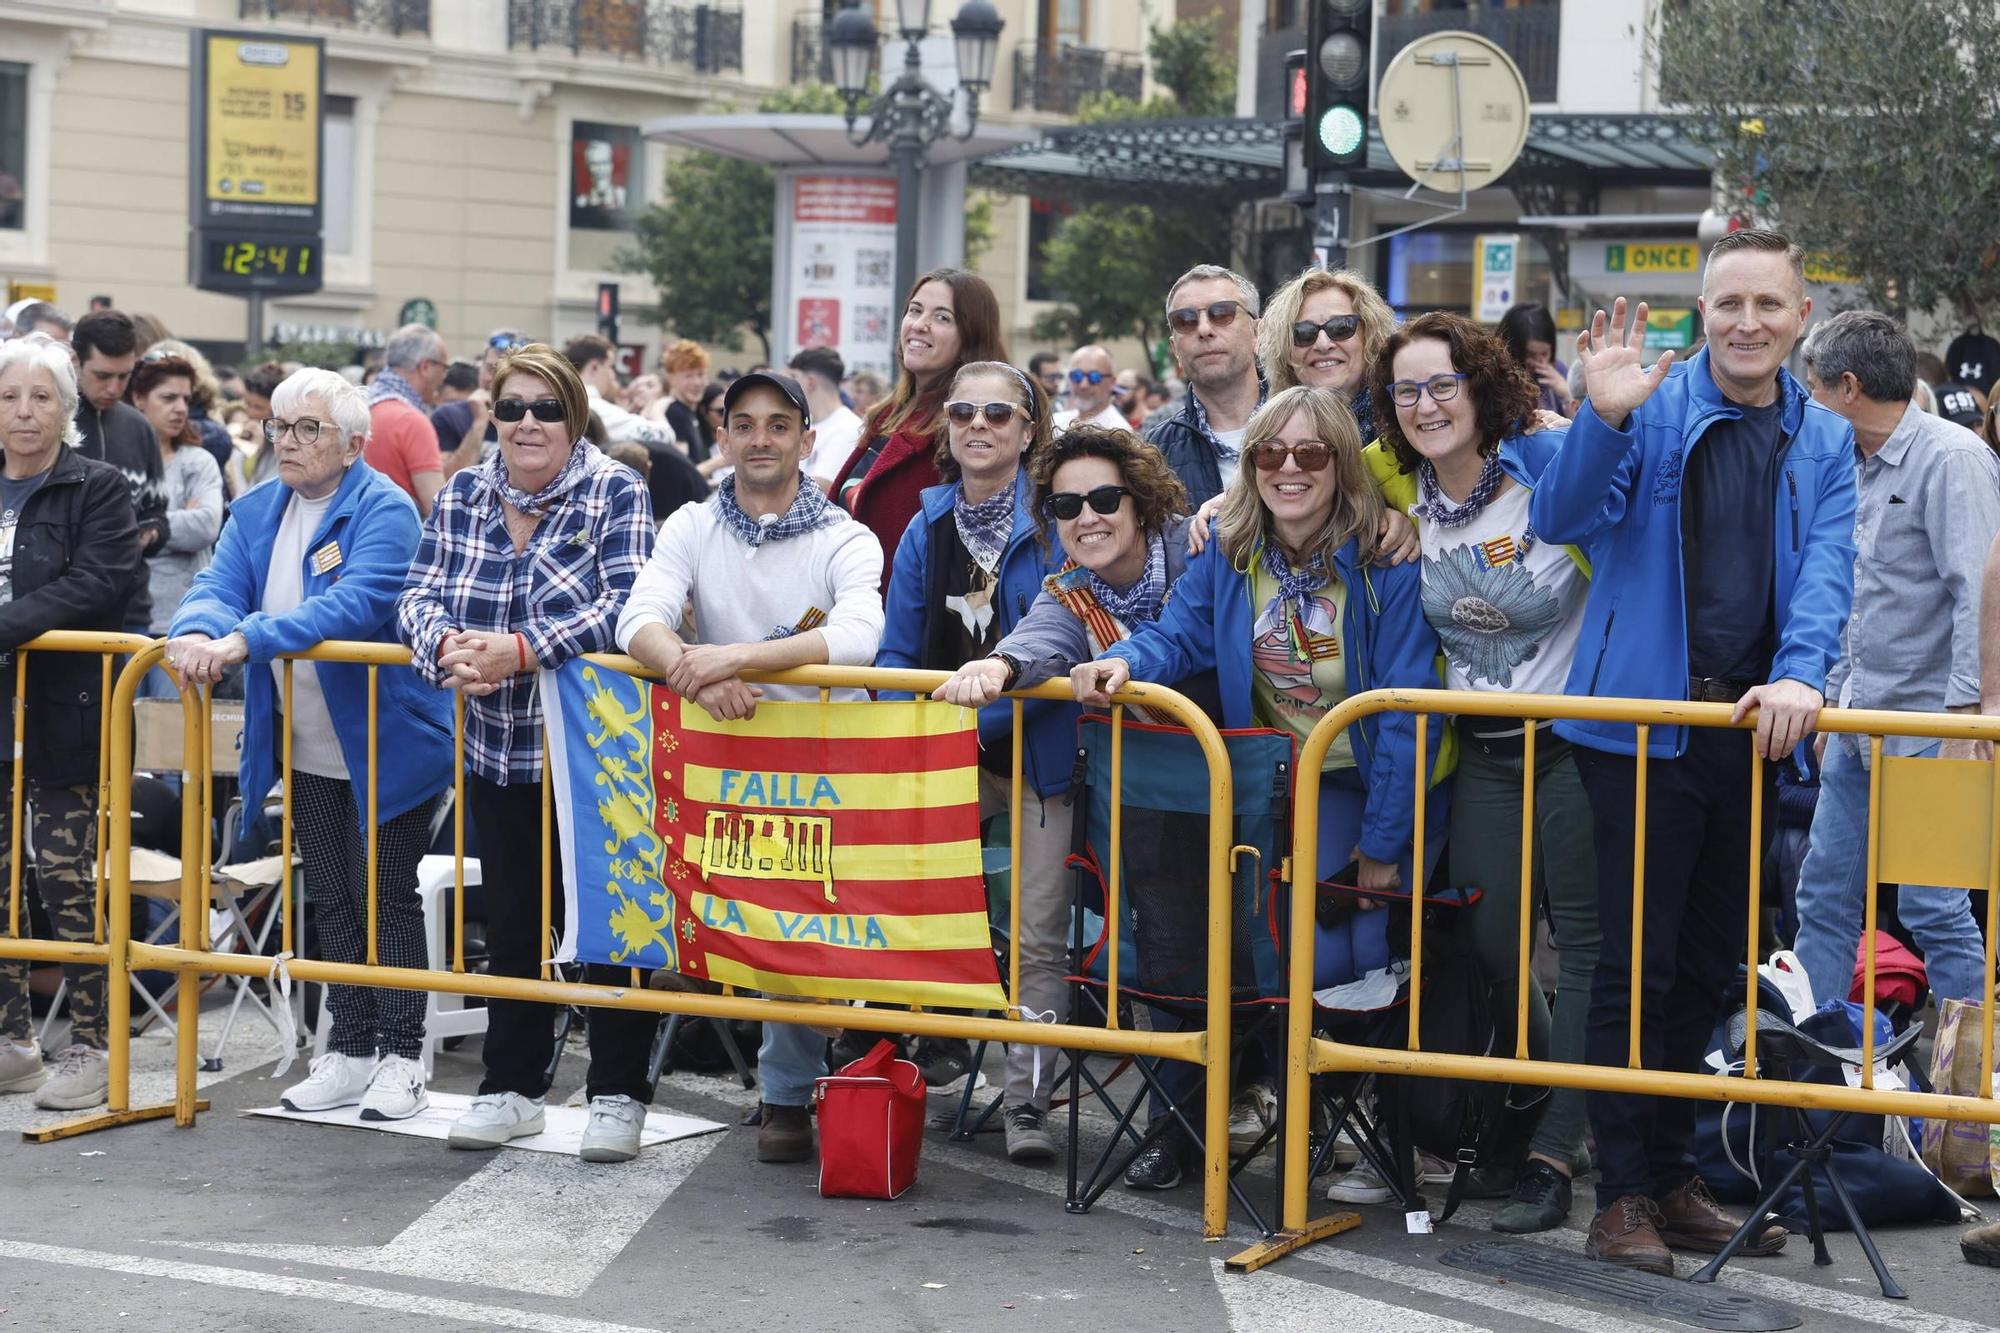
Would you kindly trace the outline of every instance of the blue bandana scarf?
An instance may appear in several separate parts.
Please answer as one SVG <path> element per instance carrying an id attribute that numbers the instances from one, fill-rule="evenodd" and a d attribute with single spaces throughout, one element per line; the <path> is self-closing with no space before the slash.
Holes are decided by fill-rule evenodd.
<path id="1" fill-rule="evenodd" d="M 1267 540 L 1263 546 L 1262 557 L 1265 570 L 1278 584 L 1278 593 L 1273 602 L 1288 605 L 1294 616 L 1303 622 L 1311 595 L 1326 585 L 1329 578 L 1323 553 L 1317 551 L 1304 569 L 1295 569 L 1288 562 L 1275 542 Z"/>
<path id="2" fill-rule="evenodd" d="M 1187 395 L 1196 429 L 1215 451 L 1218 458 L 1225 462 L 1238 458 L 1241 450 L 1224 444 L 1211 426 L 1198 394 L 1191 387 Z M 1262 407 L 1267 395 L 1267 382 L 1259 376 L 1259 394 L 1257 406 Z"/>
<path id="3" fill-rule="evenodd" d="M 531 493 L 517 488 L 509 481 L 503 452 L 496 451 L 491 459 L 480 465 L 485 469 L 487 482 L 517 511 L 530 516 L 542 516 L 561 501 L 587 474 L 598 453 L 596 446 L 585 437 L 574 442 L 570 456 L 556 476 L 540 489 Z"/>
<path id="4" fill-rule="evenodd" d="M 1350 400 L 1350 407 L 1358 427 L 1361 441 L 1364 447 L 1378 438 L 1378 432 L 1373 415 L 1373 404 L 1370 390 L 1364 385 L 1355 391 Z"/>
<path id="5" fill-rule="evenodd" d="M 736 478 L 732 475 L 722 481 L 716 499 L 718 513 L 731 533 L 754 550 L 766 542 L 782 540 L 808 533 L 837 521 L 839 516 L 816 483 L 800 472 L 796 497 L 785 514 L 757 519 L 747 515 L 736 498 Z"/>
<path id="6" fill-rule="evenodd" d="M 379 371 L 369 387 L 367 402 L 370 407 L 391 398 L 399 399 L 418 411 L 429 413 L 421 397 L 411 384 L 394 369 L 385 367 Z"/>
<path id="7" fill-rule="evenodd" d="M 1114 589 L 1091 571 L 1085 570 L 1087 585 L 1091 593 L 1103 608 L 1129 629 L 1157 620 L 1163 605 L 1166 588 L 1165 539 L 1156 532 L 1149 543 L 1145 567 L 1140 577 L 1122 593 Z"/>
<path id="8" fill-rule="evenodd" d="M 1419 499 L 1412 512 L 1418 517 L 1428 519 L 1445 528 L 1460 527 L 1477 517 L 1490 502 L 1504 479 L 1497 451 L 1486 458 L 1480 475 L 1464 504 L 1454 505 L 1440 489 L 1433 464 L 1427 459 L 1419 463 L 1417 475 Z M 1518 543 L 1518 556 L 1524 559 L 1537 540 L 1530 524 Z"/>
<path id="9" fill-rule="evenodd" d="M 975 504 L 967 503 L 962 482 L 956 489 L 953 512 L 958 537 L 978 566 L 988 576 L 994 575 L 1013 529 L 1016 504 L 1015 486 L 1011 482 L 993 495 Z"/>

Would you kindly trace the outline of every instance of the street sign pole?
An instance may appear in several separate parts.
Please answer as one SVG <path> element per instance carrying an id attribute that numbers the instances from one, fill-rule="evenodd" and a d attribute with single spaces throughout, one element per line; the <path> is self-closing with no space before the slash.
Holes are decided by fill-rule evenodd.
<path id="1" fill-rule="evenodd" d="M 1345 172 L 1322 172 L 1314 181 L 1315 203 L 1313 246 L 1315 264 L 1325 269 L 1338 270 L 1346 267 L 1349 229 L 1348 211 L 1351 205 L 1351 187 L 1349 174 Z"/>

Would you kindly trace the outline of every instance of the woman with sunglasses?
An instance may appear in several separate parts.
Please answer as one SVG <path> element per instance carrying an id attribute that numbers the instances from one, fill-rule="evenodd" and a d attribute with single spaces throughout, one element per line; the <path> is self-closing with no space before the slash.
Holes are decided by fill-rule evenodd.
<path id="1" fill-rule="evenodd" d="M 973 362 L 1008 362 L 996 296 L 983 278 L 960 268 L 939 268 L 919 276 L 908 295 L 901 318 L 895 354 L 898 372 L 893 393 L 867 413 L 857 446 L 836 477 L 830 495 L 876 535 L 885 552 L 892 551 L 923 504 L 924 492 L 946 478 L 940 460 L 949 457 L 942 407 L 955 374 Z M 884 578 L 893 577 L 893 563 Z"/>
<path id="2" fill-rule="evenodd" d="M 946 483 L 921 492 L 919 512 L 908 523 L 893 559 L 878 666 L 952 671 L 989 656 L 1028 614 L 1047 577 L 1061 565 L 1060 548 L 1045 550 L 1037 540 L 1029 468 L 1049 450 L 1049 407 L 1038 383 L 1006 362 L 984 361 L 965 365 L 947 383 L 945 444 L 934 464 Z M 1023 992 L 1012 999 L 1022 1009 L 1067 1013 L 1065 916 L 1052 922 L 1042 906 L 1069 901 L 1064 864 L 1070 848 L 1070 809 L 1060 798 L 1068 789 L 1077 710 L 1069 704 L 1033 700 L 1025 706 L 1020 863 L 1024 937 L 1018 941 Z M 1008 1154 L 1017 1161 L 1049 1160 L 1056 1150 L 1045 1123 L 1055 1066 L 1044 1058 L 1037 1087 L 1034 1047 L 1015 1046 L 1007 1052 L 1006 1121 Z M 992 701 L 979 712 L 981 814 L 1000 818 L 1008 809 L 1013 737 L 1011 704 Z M 972 1074 L 966 1042 L 919 1042 L 916 1060 L 933 1087 L 948 1086 Z"/>
<path id="3" fill-rule="evenodd" d="M 213 684 L 236 664 L 248 663 L 240 772 L 246 826 L 262 813 L 264 797 L 281 779 L 291 787 L 297 846 L 318 916 L 321 954 L 329 962 L 360 963 L 367 959 L 370 668 L 355 663 L 278 661 L 331 639 L 396 643 L 395 606 L 419 543 L 420 521 L 406 492 L 362 459 L 372 422 L 364 392 L 331 370 L 305 368 L 276 385 L 261 429 L 276 479 L 237 500 L 214 556 L 173 615 L 165 659 L 187 685 Z M 381 667 L 374 682 L 384 741 L 394 741 L 396 761 L 377 765 L 374 814 L 379 952 L 384 967 L 424 968 L 428 960 L 416 868 L 430 842 L 430 813 L 451 781 L 452 743 L 450 704 L 407 667 Z M 362 1120 L 408 1119 L 428 1107 L 423 1064 L 425 998 L 421 991 L 340 985 L 328 990 L 332 1026 L 327 1051 L 312 1061 L 306 1078 L 283 1091 L 280 1102 L 293 1111 L 321 1112 L 359 1103 Z"/>
<path id="4" fill-rule="evenodd" d="M 1528 520 L 1529 494 L 1565 437 L 1561 429 L 1527 433 L 1537 406 L 1537 388 L 1500 338 L 1458 315 L 1431 312 L 1393 334 L 1371 377 L 1383 437 L 1371 450 L 1387 503 L 1412 514 L 1422 543 L 1422 606 L 1444 649 L 1449 687 L 1470 692 L 1564 694 L 1588 590 L 1589 566 L 1581 552 L 1539 541 Z M 1483 891 L 1467 918 L 1505 1050 L 1513 1048 L 1518 986 L 1528 985 L 1529 1050 L 1535 1058 L 1583 1063 L 1586 1018 L 1599 941 L 1591 810 L 1569 746 L 1544 722 L 1535 732 L 1536 869 L 1532 886 L 1522 885 L 1520 843 L 1525 757 L 1524 727 L 1510 718 L 1459 718 L 1459 761 L 1450 828 L 1451 883 Z M 1573 1175 L 1587 1166 L 1584 1095 L 1558 1088 L 1549 1095 L 1528 1155 L 1493 1226 L 1510 1234 L 1548 1230 L 1568 1218 Z M 1517 941 L 1524 893 L 1531 892 L 1550 922 L 1561 962 L 1553 1015 L 1540 985 L 1521 977 Z"/>
<path id="5" fill-rule="evenodd" d="M 1424 617 L 1415 565 L 1373 566 L 1382 502 L 1362 465 L 1359 432 L 1340 394 L 1296 385 L 1273 396 L 1249 422 L 1244 465 L 1228 489 L 1213 543 L 1191 562 L 1159 618 L 1070 673 L 1078 701 L 1100 707 L 1132 678 L 1167 684 L 1208 668 L 1216 670 L 1224 727 L 1266 727 L 1291 732 L 1302 745 L 1323 715 L 1351 695 L 1378 688 L 1436 688 L 1437 636 Z M 1368 894 L 1406 893 L 1427 880 L 1449 811 L 1447 736 L 1429 746 L 1430 784 L 1423 868 L 1412 869 L 1414 718 L 1394 712 L 1367 716 L 1340 734 L 1326 755 L 1320 798 L 1319 878 L 1339 881 L 1350 866 L 1356 887 Z M 1316 985 L 1352 980 L 1389 965 L 1386 913 L 1363 910 L 1340 935 L 1322 938 L 1316 957 Z"/>
<path id="6" fill-rule="evenodd" d="M 419 673 L 432 685 L 465 693 L 466 798 L 482 855 L 491 972 L 503 976 L 535 978 L 553 943 L 543 936 L 543 726 L 536 674 L 585 653 L 614 651 L 616 621 L 652 549 L 655 532 L 647 486 L 632 470 L 607 458 L 586 437 L 589 397 L 574 365 L 546 344 L 529 344 L 507 352 L 492 379 L 500 450 L 490 461 L 456 472 L 437 497 L 397 608 L 400 631 Z M 477 1095 L 449 1132 L 452 1147 L 482 1150 L 540 1131 L 555 1051 L 553 1005 L 493 999 L 483 1051 L 485 1074 Z M 587 1161 L 623 1162 L 636 1156 L 650 1090 L 646 1074 L 656 1015 L 601 1008 L 590 1023 L 589 1117 L 580 1152 Z M 585 980 L 629 985 L 628 969 L 588 965 Z M 551 926 L 562 929 L 562 885 L 549 888 Z"/>
<path id="7" fill-rule="evenodd" d="M 1368 281 L 1352 271 L 1308 268 L 1272 295 L 1259 329 L 1258 356 L 1271 393 L 1302 384 L 1339 393 L 1352 412 L 1363 443 L 1374 440 L 1377 433 L 1367 376 L 1397 324 L 1393 311 Z"/>

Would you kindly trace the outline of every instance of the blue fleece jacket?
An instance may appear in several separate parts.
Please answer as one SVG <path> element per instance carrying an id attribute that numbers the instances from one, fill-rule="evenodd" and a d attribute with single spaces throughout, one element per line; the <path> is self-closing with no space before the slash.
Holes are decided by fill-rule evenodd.
<path id="1" fill-rule="evenodd" d="M 1254 728 L 1252 682 L 1254 595 L 1250 571 L 1257 552 L 1233 564 L 1212 540 L 1176 583 L 1158 621 L 1141 626 L 1105 655 L 1126 660 L 1135 680 L 1172 683 L 1201 670 L 1216 670 L 1226 729 Z M 1379 688 L 1438 688 L 1438 641 L 1422 610 L 1420 563 L 1383 568 L 1359 564 L 1352 539 L 1335 554 L 1334 569 L 1346 593 L 1340 644 L 1351 695 Z M 1359 848 L 1372 859 L 1396 864 L 1411 851 L 1415 756 L 1415 719 L 1411 713 L 1387 712 L 1363 717 L 1355 726 L 1353 751 L 1366 794 Z M 1433 725 L 1429 731 L 1433 789 L 1426 802 L 1428 833 L 1435 834 L 1447 821 L 1450 789 L 1440 784 L 1442 729 Z"/>
<path id="2" fill-rule="evenodd" d="M 210 565 L 199 573 L 172 619 L 170 634 L 203 633 L 215 639 L 240 631 L 250 650 L 245 672 L 246 708 L 239 776 L 244 793 L 246 826 L 282 769 L 280 701 L 269 665 L 276 657 L 334 639 L 398 644 L 394 606 L 418 547 L 421 526 L 410 497 L 384 476 L 358 459 L 347 471 L 321 524 L 306 545 L 301 602 L 293 611 L 274 616 L 261 611 L 273 544 L 294 491 L 274 478 L 236 500 Z M 377 819 L 387 822 L 450 786 L 453 752 L 450 702 L 445 693 L 427 686 L 410 667 L 380 667 L 377 674 L 378 745 Z M 360 663 L 314 663 L 361 812 L 367 773 L 368 668 Z M 312 554 L 337 543 L 340 562 L 316 573 Z"/>
<path id="3" fill-rule="evenodd" d="M 936 619 L 950 613 L 945 608 L 941 570 L 931 566 L 935 524 L 951 513 L 959 486 L 948 484 L 924 489 L 920 506 L 897 545 L 885 600 L 885 626 L 875 665 L 886 668 L 955 670 L 960 664 L 926 663 L 926 649 L 937 633 Z M 994 607 L 1001 637 L 1005 637 L 1024 618 L 1042 590 L 1042 580 L 1065 562 L 1060 543 L 1052 540 L 1046 553 L 1037 539 L 1032 513 L 1033 489 L 1024 467 L 1017 476 L 1014 526 L 1001 558 Z M 1032 699 L 1024 704 L 1024 773 L 1042 797 L 1067 792 L 1076 751 L 1077 705 Z M 980 710 L 978 726 L 982 746 L 1005 745 L 1012 728 L 1012 700 L 999 699 Z M 909 698 L 907 694 L 884 691 L 882 698 Z"/>
<path id="4" fill-rule="evenodd" d="M 1593 578 L 1567 694 L 1679 701 L 1687 699 L 1687 635 L 1680 488 L 1687 458 L 1715 421 L 1742 416 L 1715 383 L 1706 348 L 1670 374 L 1620 431 L 1611 429 L 1586 400 L 1533 493 L 1530 517 L 1543 539 L 1584 545 L 1592 562 Z M 1823 692 L 1851 606 L 1856 496 L 1854 439 L 1847 421 L 1811 400 L 1802 385 L 1780 369 L 1782 460 L 1774 504 L 1776 653 L 1769 679 L 1794 679 Z M 1635 754 L 1637 734 L 1629 724 L 1559 721 L 1556 731 L 1578 744 L 1613 753 Z M 1655 727 L 1647 751 L 1653 757 L 1677 757 L 1686 750 L 1686 727 Z"/>

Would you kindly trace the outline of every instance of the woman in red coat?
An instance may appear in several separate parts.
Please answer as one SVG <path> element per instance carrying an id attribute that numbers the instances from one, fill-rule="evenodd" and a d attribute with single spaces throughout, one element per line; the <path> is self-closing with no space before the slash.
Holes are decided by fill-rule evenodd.
<path id="1" fill-rule="evenodd" d="M 868 415 L 858 446 L 836 479 L 832 494 L 852 515 L 875 533 L 885 552 L 893 553 L 920 505 L 922 490 L 941 483 L 936 460 L 945 446 L 942 407 L 947 388 L 960 366 L 976 361 L 1007 361 L 996 296 L 983 278 L 959 268 L 940 268 L 921 275 L 911 290 L 903 312 L 895 351 L 898 373 L 894 392 Z M 885 560 L 884 591 L 889 563 Z"/>

